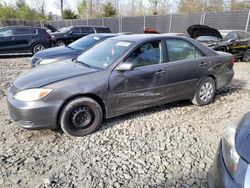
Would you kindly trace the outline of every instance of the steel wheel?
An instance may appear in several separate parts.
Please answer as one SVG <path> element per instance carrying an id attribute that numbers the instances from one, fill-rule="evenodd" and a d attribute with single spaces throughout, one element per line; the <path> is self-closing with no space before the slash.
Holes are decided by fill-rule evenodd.
<path id="1" fill-rule="evenodd" d="M 76 108 L 73 112 L 72 112 L 70 117 L 72 125 L 73 126 L 76 128 L 86 128 L 90 126 L 93 121 L 95 117 L 94 114 L 93 110 L 88 107 L 84 106 Z"/>

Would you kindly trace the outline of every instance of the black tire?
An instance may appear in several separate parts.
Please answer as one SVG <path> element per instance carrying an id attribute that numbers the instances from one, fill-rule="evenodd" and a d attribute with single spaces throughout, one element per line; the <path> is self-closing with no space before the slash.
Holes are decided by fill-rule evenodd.
<path id="1" fill-rule="evenodd" d="M 250 62 L 250 49 L 249 49 L 245 51 L 244 56 L 242 60 L 244 61 L 242 62 Z"/>
<path id="2" fill-rule="evenodd" d="M 46 49 L 46 45 L 41 43 L 37 43 L 39 44 L 35 44 L 32 48 L 32 53 L 34 54 L 38 52 L 38 51 L 42 51 L 42 50 Z"/>
<path id="3" fill-rule="evenodd" d="M 56 40 L 55 46 L 65 46 L 65 42 L 62 40 L 58 40 L 57 42 Z"/>
<path id="4" fill-rule="evenodd" d="M 192 103 L 199 106 L 203 106 L 212 103 L 214 99 L 216 91 L 215 82 L 213 78 L 207 77 L 200 83 L 195 94 L 194 98 L 192 99 Z"/>
<path id="5" fill-rule="evenodd" d="M 103 114 L 102 110 L 100 106 L 96 101 L 91 98 L 85 97 L 78 97 L 68 102 L 62 109 L 59 121 L 62 129 L 65 133 L 71 136 L 81 137 L 89 134 L 92 133 L 97 130 L 100 126 L 103 118 Z"/>

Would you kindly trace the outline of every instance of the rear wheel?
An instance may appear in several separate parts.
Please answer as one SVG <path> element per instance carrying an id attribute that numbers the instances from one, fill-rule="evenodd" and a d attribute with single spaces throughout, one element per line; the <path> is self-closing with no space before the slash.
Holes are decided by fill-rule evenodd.
<path id="1" fill-rule="evenodd" d="M 65 46 L 65 42 L 61 40 L 60 40 L 56 42 L 55 46 Z"/>
<path id="2" fill-rule="evenodd" d="M 243 59 L 244 62 L 250 62 L 250 49 L 249 49 L 245 51 Z"/>
<path id="3" fill-rule="evenodd" d="M 62 110 L 60 118 L 60 124 L 63 131 L 67 134 L 71 136 L 76 136 L 78 137 L 87 135 L 95 131 L 100 127 L 103 117 L 102 109 L 101 108 L 99 104 L 94 100 L 90 98 L 86 97 L 79 97 L 67 103 Z"/>
<path id="4" fill-rule="evenodd" d="M 209 104 L 214 100 L 216 90 L 215 86 L 215 82 L 213 78 L 207 77 L 204 81 L 200 83 L 195 94 L 194 99 L 193 97 L 192 102 L 193 104 L 201 106 Z"/>
<path id="5" fill-rule="evenodd" d="M 46 49 L 46 46 L 43 44 L 35 44 L 32 49 L 32 53 L 34 54 L 39 51 Z"/>

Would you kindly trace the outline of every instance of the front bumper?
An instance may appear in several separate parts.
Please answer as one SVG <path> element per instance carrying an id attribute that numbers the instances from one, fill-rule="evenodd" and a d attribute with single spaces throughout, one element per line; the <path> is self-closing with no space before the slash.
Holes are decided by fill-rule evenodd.
<path id="1" fill-rule="evenodd" d="M 250 166 L 247 162 L 242 159 L 240 159 L 234 179 L 231 177 L 227 170 L 223 159 L 222 153 L 221 142 L 218 148 L 214 162 L 208 174 L 207 181 L 208 179 L 208 188 L 249 188 L 250 186 Z"/>
<path id="2" fill-rule="evenodd" d="M 9 90 L 7 99 L 8 103 L 9 113 L 12 119 L 16 122 L 22 127 L 28 129 L 53 129 L 57 128 L 57 115 L 60 104 L 55 103 L 51 102 L 46 102 L 42 100 L 38 100 L 33 102 L 25 102 L 17 100 L 14 98 L 10 91 Z"/>

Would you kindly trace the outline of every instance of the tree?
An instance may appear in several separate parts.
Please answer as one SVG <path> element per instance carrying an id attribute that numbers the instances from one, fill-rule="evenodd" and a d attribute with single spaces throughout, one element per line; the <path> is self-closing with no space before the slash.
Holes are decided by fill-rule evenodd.
<path id="1" fill-rule="evenodd" d="M 43 15 L 41 16 L 45 17 L 46 5 L 45 0 L 36 0 L 36 4 L 38 11 Z"/>
<path id="2" fill-rule="evenodd" d="M 246 2 L 242 1 L 244 2 L 240 1 L 240 2 L 236 0 L 231 0 L 230 5 L 230 9 L 233 10 L 245 10 L 250 9 L 250 4 Z"/>
<path id="3" fill-rule="evenodd" d="M 85 0 L 80 0 L 80 1 L 77 6 L 77 13 L 80 18 L 85 18 L 87 15 L 87 1 Z"/>
<path id="4" fill-rule="evenodd" d="M 149 8 L 150 9 L 152 14 L 155 15 L 159 14 L 158 13 L 158 9 L 157 8 L 160 2 L 160 0 L 148 0 Z"/>
<path id="5" fill-rule="evenodd" d="M 63 2 L 63 0 L 60 0 L 61 4 L 60 3 L 61 11 L 61 15 L 63 18 L 64 13 Z"/>
<path id="6" fill-rule="evenodd" d="M 70 9 L 64 9 L 63 14 L 63 19 L 76 19 L 77 17 L 77 15 Z"/>
<path id="7" fill-rule="evenodd" d="M 111 17 L 116 15 L 116 10 L 114 6 L 109 2 L 103 5 L 103 9 L 102 16 L 105 17 Z"/>

